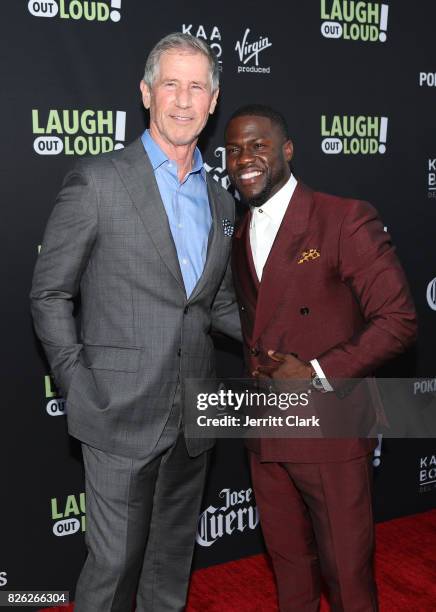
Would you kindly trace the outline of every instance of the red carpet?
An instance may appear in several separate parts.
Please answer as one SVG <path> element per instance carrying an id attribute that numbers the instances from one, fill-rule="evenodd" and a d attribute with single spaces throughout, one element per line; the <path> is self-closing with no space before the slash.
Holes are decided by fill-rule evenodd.
<path id="1" fill-rule="evenodd" d="M 377 525 L 377 542 L 376 569 L 381 612 L 436 612 L 436 510 L 383 523 Z M 196 571 L 191 582 L 187 612 L 278 612 L 273 577 L 266 558 L 262 555 L 254 556 Z M 73 607 L 67 607 L 46 609 L 57 612 L 71 612 Z M 327 612 L 329 608 L 324 600 L 320 612 Z"/>

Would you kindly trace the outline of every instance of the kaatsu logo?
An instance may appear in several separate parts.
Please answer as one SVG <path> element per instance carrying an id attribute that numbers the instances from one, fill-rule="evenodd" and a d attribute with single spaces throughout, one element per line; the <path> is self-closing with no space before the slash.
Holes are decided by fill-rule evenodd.
<path id="1" fill-rule="evenodd" d="M 222 49 L 221 34 L 218 26 L 213 26 L 209 29 L 203 25 L 195 26 L 192 24 L 182 24 L 182 33 L 186 33 L 202 39 L 206 41 L 215 53 L 219 61 L 220 69 L 222 69 Z"/>
<path id="2" fill-rule="evenodd" d="M 71 535 L 79 531 L 84 532 L 86 529 L 86 518 L 85 493 L 83 492 L 78 495 L 68 495 L 64 501 L 57 498 L 51 498 L 51 518 L 55 521 L 52 528 L 53 534 L 57 536 L 62 536 Z"/>
<path id="3" fill-rule="evenodd" d="M 388 16 L 389 8 L 387 4 L 381 4 L 374 2 L 370 2 L 347 0 L 321 0 L 321 33 L 326 38 L 342 39 L 346 40 L 375 42 L 376 41 L 385 42 L 387 38 Z"/>
<path id="4" fill-rule="evenodd" d="M 235 532 L 244 532 L 246 528 L 254 530 L 257 526 L 259 522 L 257 507 L 253 505 L 252 492 L 252 488 L 245 489 L 247 490 L 233 491 L 229 489 L 224 489 L 217 495 L 225 501 L 222 506 L 218 507 L 210 506 L 200 514 L 196 539 L 197 543 L 204 547 L 211 547 L 217 540 L 226 535 L 231 535 Z"/>
<path id="5" fill-rule="evenodd" d="M 428 198 L 436 198 L 436 158 L 432 159 L 428 159 Z"/>
<path id="6" fill-rule="evenodd" d="M 44 379 L 45 398 L 49 400 L 46 405 L 46 410 L 49 416 L 57 416 L 64 415 L 66 406 L 64 398 L 60 397 L 53 380 L 52 376 L 46 375 Z"/>
<path id="7" fill-rule="evenodd" d="M 263 67 L 259 65 L 259 54 L 264 51 L 272 45 L 268 37 L 262 36 L 257 37 L 257 39 L 249 38 L 250 30 L 251 29 L 247 28 L 241 41 L 237 41 L 235 48 L 238 54 L 240 64 L 237 69 L 238 73 L 244 72 L 263 73 L 271 73 L 271 66 Z M 246 65 L 251 61 L 252 65 Z"/>
<path id="8" fill-rule="evenodd" d="M 421 492 L 426 492 L 436 488 L 436 455 L 420 457 L 419 468 L 419 483 Z"/>
<path id="9" fill-rule="evenodd" d="M 119 22 L 121 18 L 121 0 L 100 1 L 86 0 L 30 0 L 28 3 L 28 9 L 32 16 L 53 18 L 58 15 L 60 18 L 65 19 L 95 21 L 104 22 L 110 19 L 114 22 Z"/>
<path id="10" fill-rule="evenodd" d="M 43 113 L 36 109 L 32 109 L 32 120 L 33 134 L 38 135 L 33 144 L 34 151 L 40 155 L 57 155 L 63 152 L 67 155 L 95 155 L 123 148 L 124 144 L 120 142 L 125 140 L 126 115 L 125 111 L 85 110 L 62 110 L 52 109 Z"/>
<path id="11" fill-rule="evenodd" d="M 382 154 L 386 153 L 386 148 L 388 121 L 388 117 L 352 116 L 334 116 L 329 118 L 325 115 L 321 115 L 321 134 L 322 138 L 321 147 L 323 153 L 328 154 L 362 154 L 361 155 Z"/>
<path id="12" fill-rule="evenodd" d="M 226 153 L 224 147 L 217 147 L 214 152 L 215 157 L 217 157 L 220 161 L 220 165 L 212 167 L 204 161 L 204 166 L 206 170 L 216 182 L 226 189 L 230 186 L 230 181 L 226 171 Z"/>

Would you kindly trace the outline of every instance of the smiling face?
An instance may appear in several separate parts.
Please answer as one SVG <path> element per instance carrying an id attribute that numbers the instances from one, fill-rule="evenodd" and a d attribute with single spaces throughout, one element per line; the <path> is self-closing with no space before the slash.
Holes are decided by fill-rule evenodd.
<path id="1" fill-rule="evenodd" d="M 150 133 L 155 140 L 164 150 L 169 148 L 190 145 L 196 142 L 198 137 L 207 121 L 208 115 L 213 113 L 217 102 L 218 90 L 212 93 L 211 84 L 210 64 L 206 56 L 202 54 L 176 50 L 164 52 L 159 60 L 159 69 L 151 89 L 142 81 L 140 87 L 145 108 L 150 109 Z"/>
<path id="2" fill-rule="evenodd" d="M 243 201 L 253 206 L 261 206 L 278 191 L 287 182 L 291 173 L 288 162 L 292 159 L 293 148 L 290 140 L 286 140 L 279 127 L 267 117 L 249 115 L 247 116 L 239 116 L 231 120 L 226 131 L 226 158 L 227 170 L 231 181 L 240 194 Z"/>

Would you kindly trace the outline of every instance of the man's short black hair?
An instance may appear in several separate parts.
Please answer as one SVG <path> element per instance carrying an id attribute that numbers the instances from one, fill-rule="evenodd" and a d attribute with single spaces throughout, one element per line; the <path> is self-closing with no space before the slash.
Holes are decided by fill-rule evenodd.
<path id="1" fill-rule="evenodd" d="M 271 122 L 278 127 L 285 140 L 289 140 L 289 132 L 286 120 L 282 114 L 271 107 L 267 105 L 259 104 L 250 104 L 239 107 L 231 116 L 227 123 L 226 127 L 226 131 L 230 122 L 237 117 L 252 116 L 256 116 L 269 118 Z"/>

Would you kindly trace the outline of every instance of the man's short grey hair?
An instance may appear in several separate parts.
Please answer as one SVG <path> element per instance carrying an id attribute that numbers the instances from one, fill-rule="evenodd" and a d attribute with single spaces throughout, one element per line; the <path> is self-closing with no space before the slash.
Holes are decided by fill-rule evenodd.
<path id="1" fill-rule="evenodd" d="M 216 55 L 206 42 L 190 34 L 184 33 L 176 32 L 168 35 L 161 39 L 150 52 L 147 58 L 145 67 L 143 80 L 147 86 L 151 89 L 158 73 L 160 59 L 163 53 L 170 51 L 179 50 L 192 53 L 200 53 L 206 56 L 209 62 L 210 70 L 211 88 L 213 93 L 219 88 L 219 63 Z"/>

